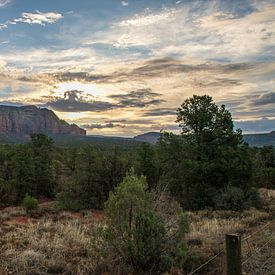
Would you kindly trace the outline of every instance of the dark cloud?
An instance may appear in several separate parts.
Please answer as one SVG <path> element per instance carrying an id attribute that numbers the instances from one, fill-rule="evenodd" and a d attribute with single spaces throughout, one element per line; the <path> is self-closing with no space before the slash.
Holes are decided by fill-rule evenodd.
<path id="1" fill-rule="evenodd" d="M 56 97 L 46 103 L 45 105 L 52 108 L 52 109 L 63 112 L 80 112 L 91 111 L 96 112 L 109 110 L 114 108 L 115 107 L 112 103 L 101 101 L 87 99 L 83 96 L 83 92 L 81 91 L 74 90 L 72 91 L 68 91 L 64 93 L 64 98 L 58 98 Z"/>
<path id="2" fill-rule="evenodd" d="M 203 71 L 218 71 L 222 72 L 241 71 L 253 68 L 253 65 L 246 63 L 223 64 L 209 63 L 204 63 L 195 65 L 191 65 L 185 64 L 180 60 L 172 58 L 165 58 L 161 59 L 156 59 L 145 62 L 142 66 L 136 68 L 131 71 L 131 75 L 136 75 L 148 77 L 160 76 L 164 74 L 177 73 L 183 73 Z"/>
<path id="3" fill-rule="evenodd" d="M 23 77 L 18 80 L 29 82 L 62 82 L 77 81 L 97 83 L 116 83 L 149 78 L 160 77 L 174 74 L 195 72 L 204 71 L 210 71 L 214 73 L 226 73 L 244 71 L 254 69 L 256 65 L 248 63 L 235 63 L 231 64 L 209 63 L 205 63 L 193 65 L 187 64 L 180 60 L 173 58 L 164 58 L 160 59 L 154 59 L 146 61 L 142 64 L 136 64 L 129 68 L 130 67 L 123 68 L 118 71 L 108 74 L 96 74 L 89 72 L 82 71 L 76 72 L 64 72 L 50 73 L 40 77 Z M 216 81 L 215 85 L 219 84 L 239 85 L 240 83 L 236 80 L 221 78 Z"/>
<path id="4" fill-rule="evenodd" d="M 243 84 L 242 81 L 238 80 L 239 79 L 221 78 L 216 78 L 212 81 L 202 80 L 196 80 L 195 83 L 196 84 L 200 86 L 209 87 L 224 87 L 235 86 L 239 86 Z"/>
<path id="5" fill-rule="evenodd" d="M 152 105 L 157 105 L 166 101 L 156 98 L 161 96 L 161 94 L 153 92 L 152 91 L 151 89 L 140 89 L 136 91 L 132 91 L 126 94 L 119 94 L 108 96 L 112 99 L 114 99 L 118 101 L 118 105 L 123 108 L 126 107 L 137 107 L 141 108 Z"/>
<path id="6" fill-rule="evenodd" d="M 155 98 L 161 95 L 153 92 L 149 89 L 141 89 L 136 91 L 132 91 L 126 94 L 113 95 L 109 97 L 114 102 L 101 101 L 95 100 L 86 94 L 81 91 L 75 90 L 65 92 L 63 98 L 57 97 L 49 97 L 50 99 L 45 105 L 46 107 L 50 107 L 55 110 L 65 112 L 87 112 L 85 111 L 96 112 L 107 111 L 112 109 L 125 108 L 142 108 L 148 106 L 157 105 L 165 101 Z"/>
<path id="7" fill-rule="evenodd" d="M 275 104 L 275 92 L 269 92 L 265 91 L 264 93 L 260 95 L 255 99 L 251 100 L 252 105 L 257 106 L 261 106 L 271 104 Z"/>
<path id="8" fill-rule="evenodd" d="M 101 124 L 97 123 L 95 124 L 87 124 L 81 125 L 82 128 L 89 129 L 105 129 L 110 128 L 108 129 L 117 128 L 125 128 L 126 126 L 121 124 L 117 124 L 111 123 Z"/>
<path id="9" fill-rule="evenodd" d="M 161 116 L 176 115 L 176 108 L 160 108 L 156 109 L 153 109 L 148 111 L 143 114 L 143 116 L 147 117 L 148 115 L 148 117 L 153 116 Z"/>
<path id="10" fill-rule="evenodd" d="M 71 81 L 78 81 L 80 80 L 86 82 L 96 82 L 106 80 L 110 77 L 107 75 L 94 74 L 90 74 L 87 72 L 63 72 L 61 73 L 48 74 L 48 76 L 52 76 L 55 80 L 62 82 Z"/>
<path id="11" fill-rule="evenodd" d="M 123 119 L 121 120 L 109 120 L 104 122 L 109 123 L 122 123 L 126 125 L 137 125 L 141 124 L 145 125 L 152 124 L 153 122 L 152 120 L 140 119 Z"/>

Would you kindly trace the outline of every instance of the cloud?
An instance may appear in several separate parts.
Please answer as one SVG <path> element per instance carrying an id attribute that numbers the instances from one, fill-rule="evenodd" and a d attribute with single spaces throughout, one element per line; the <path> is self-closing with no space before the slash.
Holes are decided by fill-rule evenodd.
<path id="1" fill-rule="evenodd" d="M 78 81 L 98 83 L 117 83 L 150 79 L 164 77 L 171 77 L 174 75 L 193 73 L 200 73 L 209 72 L 213 73 L 213 77 L 216 74 L 227 74 L 227 76 L 216 76 L 199 83 L 200 85 L 211 86 L 241 85 L 241 81 L 235 78 L 228 78 L 230 73 L 247 72 L 254 69 L 255 65 L 247 63 L 220 64 L 215 62 L 210 63 L 210 62 L 198 64 L 189 64 L 179 59 L 167 57 L 165 58 L 148 60 L 141 62 L 132 62 L 132 64 L 121 68 L 113 72 L 107 73 L 91 73 L 87 71 L 70 72 L 70 71 L 50 73 L 47 76 L 61 82 L 66 81 Z M 63 52 L 52 55 L 56 58 L 56 63 L 52 63 L 57 65 L 59 60 L 62 61 Z M 84 50 L 78 52 L 86 56 Z M 33 59 L 31 63 L 35 63 Z"/>
<path id="2" fill-rule="evenodd" d="M 0 24 L 0 30 L 7 28 L 9 26 L 6 24 Z"/>
<path id="3" fill-rule="evenodd" d="M 12 22 L 16 23 L 20 22 L 23 23 L 32 24 L 36 24 L 43 25 L 56 23 L 59 20 L 63 18 L 63 16 L 62 14 L 53 12 L 43 13 L 39 11 L 36 11 L 36 13 L 26 13 L 28 12 L 22 13 L 21 17 L 13 20 Z"/>
<path id="4" fill-rule="evenodd" d="M 10 3 L 12 1 L 10 0 L 0 0 L 0 8 L 4 7 Z"/>
<path id="5" fill-rule="evenodd" d="M 10 43 L 10 41 L 8 40 L 6 40 L 1 42 L 0 41 L 0 45 L 2 45 Z M 0 26 L 0 28 L 1 28 L 1 27 Z"/>
<path id="6" fill-rule="evenodd" d="M 80 126 L 86 129 L 104 129 L 121 128 L 125 128 L 126 126 L 121 124 L 117 124 L 111 123 L 101 124 L 98 123 L 94 124 L 85 124 Z"/>
<path id="7" fill-rule="evenodd" d="M 57 22 L 58 21 L 63 18 L 63 15 L 59 13 L 53 12 L 48 12 L 44 13 L 39 11 L 34 12 L 36 13 L 31 13 L 25 12 L 21 14 L 21 17 L 10 20 L 4 23 L 0 24 L 0 30 L 6 28 L 10 25 L 15 25 L 18 23 L 24 23 L 29 24 L 31 25 L 36 24 L 44 26 L 48 24 L 52 24 Z"/>
<path id="8" fill-rule="evenodd" d="M 172 19 L 173 14 L 176 13 L 176 9 L 168 9 L 164 8 L 159 12 L 153 12 L 149 9 L 145 9 L 145 11 L 141 14 L 137 14 L 130 18 L 122 21 L 116 24 L 117 26 L 122 27 L 139 27 L 146 26 L 159 23 L 162 22 L 166 22 Z"/>
<path id="9" fill-rule="evenodd" d="M 57 111 L 64 112 L 97 112 L 109 110 L 115 107 L 114 106 L 113 104 L 108 102 L 94 100 L 87 98 L 87 94 L 83 96 L 83 92 L 81 91 L 74 90 L 72 91 L 68 91 L 64 93 L 64 97 L 62 98 L 58 97 L 54 97 L 44 105 L 49 107 Z"/>
<path id="10" fill-rule="evenodd" d="M 153 120 L 143 119 L 130 119 L 126 118 L 128 119 L 114 120 L 108 120 L 104 122 L 109 123 L 119 123 L 119 124 L 123 123 L 123 125 L 150 125 L 154 123 L 154 121 Z"/>
<path id="11" fill-rule="evenodd" d="M 157 109 L 153 109 L 148 111 L 143 114 L 144 117 L 150 117 L 167 116 L 176 116 L 176 112 L 175 108 L 161 108 Z"/>
<path id="12" fill-rule="evenodd" d="M 156 99 L 156 97 L 160 97 L 161 95 L 162 94 L 152 92 L 152 90 L 150 89 L 140 89 L 136 91 L 132 91 L 126 94 L 117 94 L 109 96 L 112 99 L 116 99 L 119 103 L 117 104 L 121 107 L 136 107 L 141 108 L 152 105 L 157 105 L 164 102 L 164 100 L 160 99 Z"/>
<path id="13" fill-rule="evenodd" d="M 122 94 L 110 95 L 109 97 L 113 101 L 102 101 L 96 100 L 91 96 L 81 91 L 76 90 L 68 91 L 64 93 L 64 97 L 60 97 L 54 96 L 45 97 L 46 100 L 49 99 L 47 103 L 43 104 L 44 106 L 49 107 L 57 111 L 64 112 L 100 112 L 107 111 L 115 109 L 128 108 L 142 108 L 153 105 L 157 105 L 165 101 L 158 99 L 154 99 L 161 94 L 154 93 L 149 89 L 141 89 L 139 90 L 130 92 L 126 94 Z"/>
<path id="14" fill-rule="evenodd" d="M 252 105 L 256 106 L 260 106 L 272 104 L 275 104 L 275 92 L 265 92 L 261 94 L 257 97 L 258 98 L 252 100 Z"/>
<path id="15" fill-rule="evenodd" d="M 121 1 L 121 5 L 124 6 L 128 6 L 129 4 L 129 2 L 127 1 Z"/>

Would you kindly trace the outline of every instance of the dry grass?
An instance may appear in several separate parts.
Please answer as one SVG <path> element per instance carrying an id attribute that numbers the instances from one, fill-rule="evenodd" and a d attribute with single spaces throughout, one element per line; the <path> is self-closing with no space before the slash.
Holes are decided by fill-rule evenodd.
<path id="1" fill-rule="evenodd" d="M 88 274 L 94 270 L 94 265 L 92 257 L 92 252 L 90 246 L 90 238 L 91 224 L 87 223 L 83 223 L 77 219 L 55 222 L 48 219 L 43 219 L 35 223 L 31 223 L 26 226 L 17 227 L 6 233 L 1 242 L 2 247 L 2 251 L 0 255 L 1 265 L 4 269 L 17 274 L 43 274 L 47 273 L 54 274 Z"/>
<path id="2" fill-rule="evenodd" d="M 49 204 L 40 206 L 37 217 L 26 218 L 23 208 L 8 208 L 0 211 L 0 274 L 95 274 L 96 262 L 91 246 L 91 233 L 95 225 L 105 217 L 101 212 L 95 212 L 87 211 L 83 213 L 57 212 Z M 189 272 L 203 263 L 224 248 L 224 237 L 226 233 L 237 233 L 242 234 L 243 238 L 253 233 L 272 220 L 272 210 L 274 209 L 275 191 L 261 189 L 260 192 L 264 207 L 260 210 L 252 209 L 243 212 L 223 211 L 213 211 L 207 210 L 188 213 L 190 224 L 190 232 L 187 237 L 189 248 L 189 257 L 184 271 Z M 274 236 L 272 232 L 273 227 L 268 226 L 261 234 L 256 234 L 243 243 L 243 260 L 250 258 L 244 265 L 245 274 L 271 274 L 274 269 Z M 196 274 L 222 274 L 224 264 L 223 253 Z M 255 248 L 257 253 L 252 254 Z M 256 250 L 265 245 L 261 250 Z"/>
<path id="3" fill-rule="evenodd" d="M 190 257 L 187 263 L 187 271 L 193 270 L 223 249 L 224 249 L 224 242 L 225 234 L 230 233 L 236 233 L 241 234 L 243 238 L 245 238 L 266 224 L 270 223 L 271 226 L 267 226 L 262 234 L 258 234 L 258 238 L 250 240 L 253 241 L 253 246 L 256 247 L 264 243 L 268 234 L 272 236 L 272 223 L 275 198 L 275 190 L 260 189 L 261 200 L 264 206 L 262 210 L 252 209 L 243 212 L 225 211 L 216 211 L 206 210 L 195 212 L 189 212 L 190 232 L 187 237 L 190 251 Z M 222 274 L 224 263 L 224 252 L 211 263 L 197 273 L 195 274 Z M 265 253 L 269 257 L 260 257 L 257 264 L 258 266 L 264 263 L 264 268 L 272 270 L 272 266 L 268 263 L 274 261 L 274 254 Z M 248 262 L 244 268 L 247 270 L 247 274 L 255 274 L 251 271 L 256 268 L 253 263 L 249 263 L 254 267 L 250 268 Z M 251 246 L 247 246 L 247 240 L 242 250 L 245 258 L 251 248 Z M 274 243 L 270 242 L 266 247 L 266 251 L 271 251 Z M 263 273 L 261 274 L 273 274 L 271 273 Z M 260 275 L 261 273 L 255 273 Z"/>

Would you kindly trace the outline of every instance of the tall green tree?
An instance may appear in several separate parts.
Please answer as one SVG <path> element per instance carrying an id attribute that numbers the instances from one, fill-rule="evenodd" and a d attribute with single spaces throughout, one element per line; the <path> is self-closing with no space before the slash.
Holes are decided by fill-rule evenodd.
<path id="1" fill-rule="evenodd" d="M 148 183 L 149 189 L 154 188 L 156 185 L 157 181 L 158 171 L 155 158 L 155 151 L 152 145 L 148 143 L 142 143 L 139 147 L 137 151 L 136 157 L 136 161 L 135 170 L 138 175 L 144 175 L 146 178 Z"/>
<path id="2" fill-rule="evenodd" d="M 104 191 L 104 158 L 102 153 L 92 145 L 85 145 L 80 151 L 77 157 L 76 167 L 74 177 L 75 182 L 80 186 L 82 191 L 81 198 L 80 197 L 83 208 L 101 208 L 105 200 L 104 194 L 103 189 Z"/>
<path id="3" fill-rule="evenodd" d="M 37 187 L 35 175 L 35 165 L 34 160 L 33 153 L 31 149 L 28 145 L 22 145 L 18 145 L 14 148 L 10 163 L 11 176 L 10 180 L 14 187 L 16 191 L 16 196 L 18 202 L 22 200 L 26 193 L 29 193 L 34 196 L 37 192 Z"/>
<path id="4" fill-rule="evenodd" d="M 54 141 L 46 135 L 42 134 L 33 134 L 30 141 L 29 145 L 32 150 L 33 154 L 34 170 L 34 180 L 36 184 L 37 195 L 49 197 L 53 196 L 55 184 L 54 179 L 53 150 L 54 152 Z"/>
<path id="5" fill-rule="evenodd" d="M 159 148 L 163 166 L 165 168 L 164 177 L 169 183 L 171 190 L 180 200 L 185 207 L 195 209 L 200 209 L 205 207 L 222 208 L 230 208 L 230 196 L 223 196 L 224 193 L 233 194 L 230 189 L 239 190 L 243 196 L 241 201 L 245 202 L 249 200 L 251 188 L 252 162 L 248 147 L 244 144 L 240 130 L 235 131 L 230 112 L 226 109 L 224 105 L 220 106 L 214 103 L 211 97 L 207 96 L 194 96 L 186 100 L 177 111 L 177 120 L 182 130 L 182 135 L 178 137 L 173 135 L 164 134 L 159 143 Z M 239 206 L 243 208 L 245 204 Z"/>

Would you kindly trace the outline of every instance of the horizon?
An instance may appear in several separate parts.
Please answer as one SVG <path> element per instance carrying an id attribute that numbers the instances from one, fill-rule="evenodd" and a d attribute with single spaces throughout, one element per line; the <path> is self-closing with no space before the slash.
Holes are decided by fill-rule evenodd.
<path id="1" fill-rule="evenodd" d="M 91 133 L 86 134 L 86 136 L 104 137 L 123 138 L 134 138 L 135 136 L 139 136 L 145 134 L 156 133 L 160 133 L 163 129 L 159 130 L 161 131 L 156 131 L 142 132 L 138 133 L 135 135 L 129 136 L 123 135 L 123 136 L 108 134 L 103 134 L 97 133 L 99 134 Z M 0 108 L 3 107 L 19 107 L 17 108 L 24 107 L 35 107 L 41 109 L 45 109 L 50 110 L 49 108 L 33 105 L 10 105 L 0 104 Z M 242 134 L 245 135 L 264 134 L 270 134 L 271 132 L 275 132 L 275 129 L 271 129 L 270 131 L 266 132 L 261 131 L 257 132 L 248 132 L 244 133 L 242 129 L 240 128 L 242 130 Z M 175 127 L 172 132 L 176 134 L 180 134 L 181 129 L 180 126 L 178 126 L 176 127 L 179 129 L 175 130 Z M 235 122 L 233 121 L 235 130 L 236 129 L 239 129 L 235 126 Z M 82 127 L 81 125 L 78 127 L 85 129 L 85 127 Z M 60 119 L 62 119 L 63 118 L 57 117 Z M 71 123 L 69 124 L 73 124 L 75 123 Z M 54 110 L 51 110 L 52 111 L 54 112 Z"/>
<path id="2" fill-rule="evenodd" d="M 194 95 L 209 94 L 218 105 L 225 104 L 231 113 L 236 127 L 242 129 L 244 134 L 257 133 L 268 133 L 275 130 L 275 1 L 226 0 L 201 1 L 167 0 L 134 0 L 122 1 L 104 0 L 100 1 L 52 0 L 45 1 L 41 0 L 0 0 L 0 105 L 12 106 L 29 105 L 48 108 L 56 113 L 58 117 L 86 129 L 88 135 L 95 135 L 119 137 L 132 137 L 146 132 L 175 131 L 179 128 L 175 121 L 176 110 L 185 99 Z"/>

